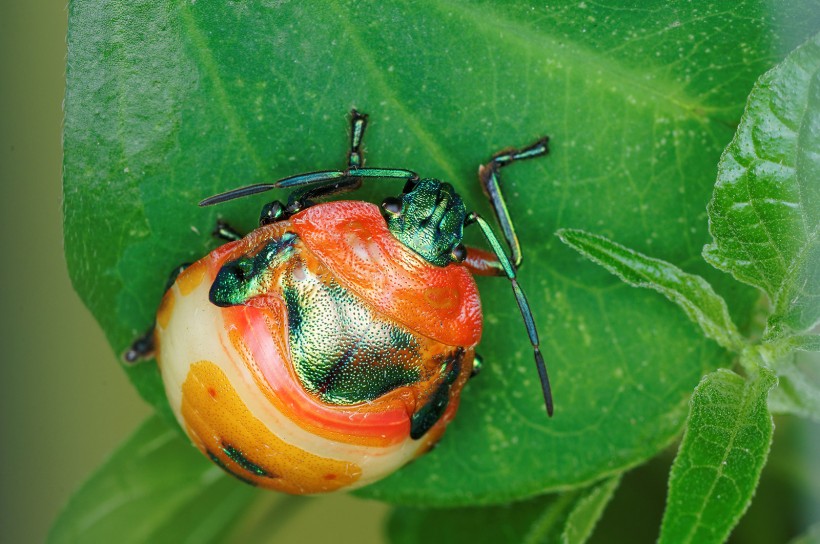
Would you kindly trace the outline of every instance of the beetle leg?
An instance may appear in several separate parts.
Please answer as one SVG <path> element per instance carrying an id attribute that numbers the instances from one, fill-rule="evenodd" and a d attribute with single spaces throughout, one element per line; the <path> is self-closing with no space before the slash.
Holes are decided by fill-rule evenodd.
<path id="1" fill-rule="evenodd" d="M 284 211 L 286 216 L 290 216 L 314 204 L 313 200 L 321 199 L 359 189 L 362 183 L 360 178 L 349 178 L 344 180 L 316 187 L 306 188 L 296 191 L 290 195 L 287 206 Z"/>
<path id="2" fill-rule="evenodd" d="M 312 205 L 314 199 L 321 199 L 340 194 L 357 190 L 361 187 L 361 177 L 352 177 L 330 182 L 311 188 L 306 188 L 291 194 L 288 200 L 288 204 L 285 210 L 285 215 L 290 216 Z M 348 153 L 347 164 L 348 170 L 360 168 L 364 162 L 361 146 L 365 129 L 367 124 L 367 116 L 354 109 L 351 112 L 351 136 L 350 149 Z"/>
<path id="3" fill-rule="evenodd" d="M 474 353 L 474 357 L 470 377 L 471 379 L 477 376 L 482 370 L 484 365 L 484 361 L 482 356 L 478 353 Z"/>
<path id="4" fill-rule="evenodd" d="M 127 351 L 123 354 L 123 358 L 126 363 L 133 364 L 153 356 L 155 348 L 153 340 L 154 328 L 152 324 L 151 328 L 133 342 Z"/>
<path id="5" fill-rule="evenodd" d="M 505 271 L 495 254 L 486 250 L 470 246 L 466 246 L 467 256 L 461 264 L 467 268 L 471 274 L 482 276 L 505 276 Z"/>
<path id="6" fill-rule="evenodd" d="M 274 183 L 264 183 L 247 186 L 209 197 L 200 202 L 199 206 L 208 206 L 280 188 L 296 188 L 314 186 L 331 185 L 354 178 L 391 179 L 398 179 L 411 180 L 418 179 L 418 173 L 403 169 L 379 168 L 362 168 L 352 167 L 344 170 L 326 171 L 320 171 L 296 175 L 284 178 Z"/>
<path id="7" fill-rule="evenodd" d="M 477 223 L 491 247 L 512 287 L 518 306 L 526 327 L 529 338 L 533 348 L 536 366 L 538 371 L 548 414 L 551 416 L 553 412 L 553 403 L 550 385 L 544 360 L 539 347 L 540 342 L 531 309 L 522 289 L 519 284 L 516 277 L 516 269 L 504 252 L 501 244 L 489 225 L 482 217 L 474 212 L 470 212 L 465 220 L 465 224 Z"/>
<path id="8" fill-rule="evenodd" d="M 153 337 L 156 324 L 155 321 L 148 330 L 134 341 L 129 348 L 123 355 L 123 358 L 126 363 L 133 364 L 145 359 L 151 358 L 154 354 L 155 348 Z M 163 293 L 169 289 L 174 284 L 180 273 L 186 269 L 192 263 L 183 263 L 172 270 L 167 280 Z"/>
<path id="9" fill-rule="evenodd" d="M 286 217 L 285 208 L 280 201 L 272 201 L 263 206 L 261 213 L 260 212 L 259 226 L 262 226 L 274 223 Z"/>
<path id="10" fill-rule="evenodd" d="M 224 221 L 218 218 L 214 229 L 211 234 L 216 238 L 229 242 L 242 239 L 244 236 Z"/>
<path id="11" fill-rule="evenodd" d="M 357 168 L 363 166 L 364 162 L 363 153 L 361 149 L 361 144 L 366 126 L 367 122 L 367 115 L 359 112 L 354 109 L 351 112 L 351 141 L 350 150 L 348 154 L 348 168 Z"/>
<path id="12" fill-rule="evenodd" d="M 515 230 L 500 187 L 500 169 L 517 160 L 524 160 L 545 155 L 549 152 L 548 145 L 549 137 L 543 137 L 529 146 L 520 150 L 510 149 L 496 153 L 488 163 L 480 166 L 478 176 L 484 193 L 488 199 L 511 252 L 513 265 L 517 268 L 521 266 L 522 259 L 521 248 Z"/>

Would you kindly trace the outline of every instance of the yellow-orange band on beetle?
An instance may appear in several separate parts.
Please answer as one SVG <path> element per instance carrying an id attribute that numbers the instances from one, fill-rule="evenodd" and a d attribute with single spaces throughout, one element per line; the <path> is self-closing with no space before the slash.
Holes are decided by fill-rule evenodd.
<path id="1" fill-rule="evenodd" d="M 275 435 L 249 411 L 237 394 L 223 371 L 211 361 L 201 361 L 192 364 L 182 388 L 182 401 L 181 412 L 189 433 L 202 451 L 238 477 L 259 486 L 296 494 L 332 491 L 348 486 L 360 477 L 361 469 L 356 464 L 317 456 L 285 442 Z"/>

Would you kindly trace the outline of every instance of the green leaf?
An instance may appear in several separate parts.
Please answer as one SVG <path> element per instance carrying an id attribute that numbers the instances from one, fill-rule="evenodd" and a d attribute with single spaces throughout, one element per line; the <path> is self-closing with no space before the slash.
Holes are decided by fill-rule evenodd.
<path id="1" fill-rule="evenodd" d="M 769 408 L 774 413 L 787 413 L 809 418 L 820 422 L 820 354 L 800 352 L 789 355 L 784 361 L 779 361 L 776 369 L 778 376 L 778 386 L 772 390 L 769 400 Z"/>
<path id="2" fill-rule="evenodd" d="M 588 539 L 603 511 L 619 484 L 620 476 L 615 476 L 587 488 L 558 495 L 546 495 L 524 502 L 492 507 L 447 509 L 421 509 L 406 507 L 397 508 L 389 519 L 387 532 L 392 544 L 417 544 L 433 542 L 510 543 L 532 544 L 546 542 L 568 544 L 581 544 Z"/>
<path id="3" fill-rule="evenodd" d="M 155 416 L 146 421 L 73 496 L 52 527 L 48 540 L 49 544 L 68 543 L 107 543 L 112 542 L 141 544 L 147 542 L 203 543 L 219 542 L 257 493 L 255 489 L 232 479 L 198 453 L 179 433 Z"/>
<path id="4" fill-rule="evenodd" d="M 580 230 L 562 229 L 557 232 L 562 241 L 586 257 L 607 269 L 629 285 L 654 289 L 682 308 L 690 319 L 699 325 L 706 336 L 714 340 L 727 349 L 739 352 L 745 343 L 731 319 L 725 302 L 704 279 L 699 276 L 687 273 L 669 263 L 643 255 L 600 236 Z"/>
<path id="5" fill-rule="evenodd" d="M 168 273 L 179 263 L 195 260 L 217 245 L 208 236 L 218 215 L 243 231 L 252 228 L 266 199 L 285 199 L 287 193 L 275 192 L 206 209 L 195 206 L 200 199 L 226 189 L 343 164 L 348 143 L 346 115 L 353 105 L 371 115 L 365 142 L 368 165 L 406 167 L 453 184 L 470 207 L 492 217 L 475 176 L 477 166 L 503 147 L 526 145 L 543 134 L 551 135 L 552 156 L 506 167 L 501 179 L 525 254 L 519 280 L 530 301 L 554 385 L 556 417 L 546 420 L 527 334 L 506 280 L 480 278 L 485 325 L 480 349 L 487 369 L 466 387 L 457 417 L 437 449 L 363 494 L 413 504 L 459 505 L 498 503 L 590 483 L 644 461 L 678 436 L 690 393 L 702 374 L 728 362 L 727 356 L 660 297 L 623 288 L 603 272 L 579 264 L 579 258 L 551 235 L 561 226 L 596 230 L 672 263 L 694 263 L 708 237 L 703 209 L 714 185 L 714 165 L 731 137 L 752 82 L 819 23 L 814 2 L 800 0 L 779 5 L 775 18 L 764 0 L 742 0 L 730 10 L 717 3 L 695 7 L 683 0 L 642 3 L 505 3 L 465 0 L 412 3 L 391 1 L 257 2 L 74 0 L 70 1 L 64 145 L 65 247 L 72 282 L 119 354 L 151 324 Z M 726 275 L 694 264 L 728 303 L 742 330 L 756 293 Z M 125 369 L 146 398 L 169 414 L 154 363 Z M 401 190 L 401 184 L 373 182 L 354 197 L 376 202 Z"/>
<path id="6" fill-rule="evenodd" d="M 704 377 L 693 394 L 687 427 L 670 475 L 668 498 L 661 529 L 660 544 L 672 543 L 681 544 L 690 543 L 706 544 L 723 542 L 747 508 L 753 495 L 771 444 L 773 425 L 767 406 L 767 395 L 777 379 L 768 370 L 761 368 L 760 372 L 751 382 L 728 370 L 721 369 Z"/>
<path id="7" fill-rule="evenodd" d="M 582 544 L 590 537 L 605 508 L 611 499 L 620 482 L 620 476 L 605 481 L 581 493 L 567 519 L 561 534 L 561 544 Z"/>
<path id="8" fill-rule="evenodd" d="M 704 256 L 715 266 L 731 273 L 738 279 L 765 291 L 773 303 L 774 311 L 769 321 L 769 336 L 781 336 L 787 332 L 808 330 L 820 320 L 820 187 L 820 175 L 820 33 L 786 57 L 785 61 L 761 77 L 752 92 L 736 135 L 721 158 L 714 195 L 709 205 L 710 230 L 715 242 L 704 248 Z"/>

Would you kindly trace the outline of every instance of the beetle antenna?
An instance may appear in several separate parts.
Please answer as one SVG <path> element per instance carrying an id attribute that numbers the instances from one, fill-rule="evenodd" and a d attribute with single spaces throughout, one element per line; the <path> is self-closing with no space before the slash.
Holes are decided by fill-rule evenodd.
<path id="1" fill-rule="evenodd" d="M 512 286 L 520 312 L 524 321 L 533 350 L 547 412 L 550 418 L 553 414 L 553 402 L 550 384 L 545 363 L 539 347 L 540 343 L 533 316 L 528 302 L 516 278 L 516 270 L 503 250 L 501 245 L 488 223 L 475 212 L 471 212 L 465 220 L 465 224 L 477 223 L 499 261 Z"/>
<path id="2" fill-rule="evenodd" d="M 268 191 L 276 188 L 275 184 L 267 183 L 262 183 L 238 188 L 206 198 L 199 202 L 199 206 L 203 207 L 212 205 Z"/>
<path id="3" fill-rule="evenodd" d="M 281 179 L 273 183 L 264 183 L 246 186 L 206 198 L 200 202 L 199 206 L 208 206 L 276 189 L 326 186 L 348 181 L 352 178 L 383 179 L 393 179 L 414 180 L 418 179 L 418 174 L 409 170 L 388 168 L 364 168 L 352 167 L 344 170 L 320 171 L 300 174 Z"/>

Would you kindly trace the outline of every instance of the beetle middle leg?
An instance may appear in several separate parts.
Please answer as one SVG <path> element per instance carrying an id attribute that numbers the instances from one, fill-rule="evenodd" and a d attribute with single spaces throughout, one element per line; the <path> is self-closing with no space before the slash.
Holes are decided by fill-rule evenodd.
<path id="1" fill-rule="evenodd" d="M 521 249 L 500 185 L 500 169 L 516 161 L 534 158 L 548 154 L 549 150 L 548 146 L 549 138 L 543 137 L 532 144 L 520 150 L 508 149 L 495 154 L 489 162 L 479 167 L 479 179 L 484 193 L 488 199 L 511 252 L 514 267 L 519 268 L 522 261 Z"/>
<path id="2" fill-rule="evenodd" d="M 211 234 L 215 238 L 229 242 L 236 241 L 241 239 L 245 236 L 235 229 L 226 222 L 218 218 L 214 229 Z"/>

